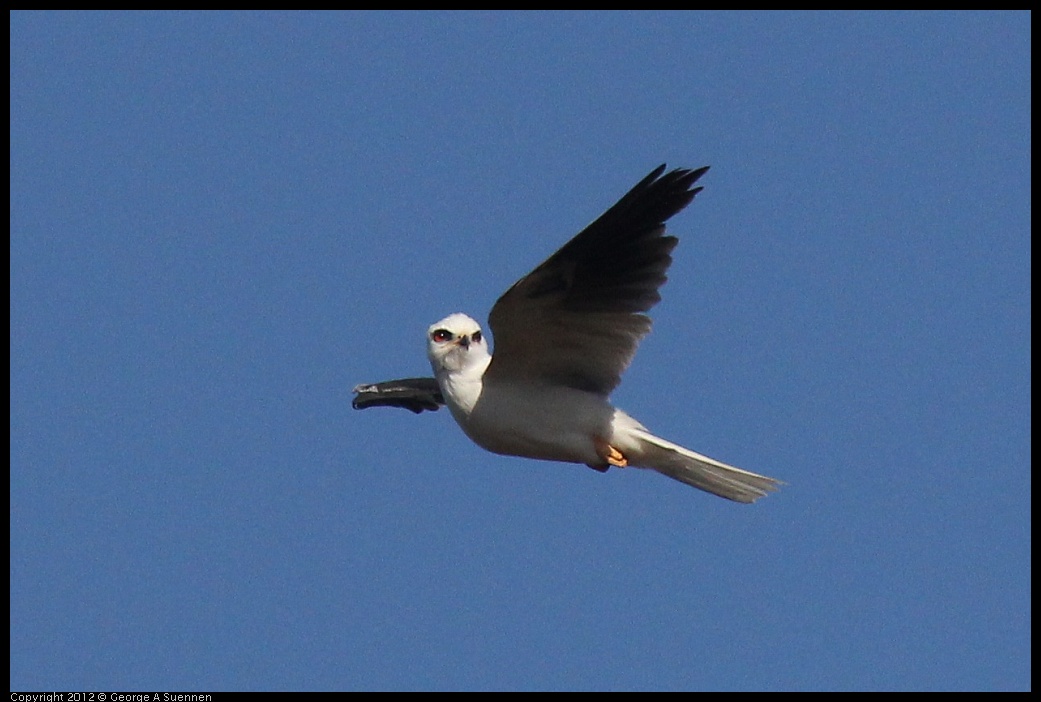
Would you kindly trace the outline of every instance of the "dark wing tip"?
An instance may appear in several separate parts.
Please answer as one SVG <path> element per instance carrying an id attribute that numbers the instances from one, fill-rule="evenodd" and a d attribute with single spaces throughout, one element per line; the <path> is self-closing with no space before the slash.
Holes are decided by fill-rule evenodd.
<path id="1" fill-rule="evenodd" d="M 598 238 L 605 237 L 609 240 L 616 237 L 630 237 L 634 234 L 662 227 L 669 219 L 688 206 L 703 187 L 692 187 L 709 170 L 708 166 L 695 169 L 679 168 L 666 172 L 667 164 L 661 164 L 634 186 L 611 207 L 584 230 L 597 233 Z"/>
<path id="2" fill-rule="evenodd" d="M 710 168 L 666 170 L 667 164 L 660 164 L 615 203 L 529 275 L 519 281 L 507 294 L 520 286 L 526 298 L 556 297 L 563 308 L 571 311 L 636 313 L 647 311 L 661 299 L 656 289 L 667 279 L 665 274 L 672 260 L 670 254 L 677 244 L 677 238 L 665 234 L 665 222 L 686 207 L 703 188 L 693 186 Z"/>
<path id="3" fill-rule="evenodd" d="M 361 384 L 354 387 L 353 391 L 356 395 L 352 402 L 353 409 L 363 409 L 378 406 L 400 407 L 418 414 L 424 411 L 437 411 L 445 402 L 435 378 L 407 378 L 370 384 Z"/>
<path id="4" fill-rule="evenodd" d="M 666 164 L 661 164 L 628 192 L 616 205 L 623 209 L 641 204 L 645 210 L 641 213 L 647 219 L 657 219 L 656 224 L 664 224 L 667 220 L 686 207 L 704 187 L 691 187 L 709 170 L 709 166 L 693 169 L 676 168 L 666 173 Z"/>

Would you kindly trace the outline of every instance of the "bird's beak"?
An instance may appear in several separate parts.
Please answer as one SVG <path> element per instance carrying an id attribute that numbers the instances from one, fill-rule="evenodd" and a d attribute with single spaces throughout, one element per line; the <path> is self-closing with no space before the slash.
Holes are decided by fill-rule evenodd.
<path id="1" fill-rule="evenodd" d="M 464 349 L 468 349 L 471 343 L 471 337 L 468 335 L 461 335 L 458 340 L 458 344 L 464 348 Z"/>

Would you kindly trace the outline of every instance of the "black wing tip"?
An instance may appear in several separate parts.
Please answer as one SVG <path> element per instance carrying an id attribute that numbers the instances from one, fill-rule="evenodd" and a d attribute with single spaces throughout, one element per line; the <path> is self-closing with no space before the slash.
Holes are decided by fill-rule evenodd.
<path id="1" fill-rule="evenodd" d="M 436 411 L 441 407 L 437 402 L 414 399 L 396 399 L 377 397 L 358 396 L 352 402 L 352 407 L 356 410 L 360 410 L 378 406 L 395 407 L 406 409 L 416 414 L 420 414 L 424 411 Z"/>
<path id="2" fill-rule="evenodd" d="M 680 192 L 688 191 L 692 196 L 703 190 L 703 187 L 691 188 L 711 167 L 705 166 L 694 169 L 676 168 L 666 173 L 667 164 L 663 163 L 652 171 L 633 190 L 637 190 L 642 186 L 650 186 L 659 187 Z"/>
<path id="3" fill-rule="evenodd" d="M 627 225 L 640 227 L 658 225 L 663 225 L 673 216 L 688 206 L 703 187 L 694 185 L 711 167 L 705 166 L 696 169 L 676 168 L 667 172 L 667 164 L 663 163 L 653 170 L 630 190 L 613 206 L 601 216 L 601 220 L 610 221 L 617 225 L 623 222 Z"/>
<path id="4" fill-rule="evenodd" d="M 668 172 L 667 176 L 671 177 L 673 176 L 680 177 L 687 174 L 695 174 L 691 181 L 695 181 L 711 168 L 711 166 L 704 166 L 697 168 L 689 168 L 677 167 Z M 668 168 L 667 163 L 662 163 L 649 173 L 645 180 L 655 180 L 664 173 Z"/>
<path id="5" fill-rule="evenodd" d="M 704 166 L 697 168 L 675 168 L 666 172 L 668 168 L 667 163 L 662 163 L 654 169 L 637 184 L 636 188 L 661 180 L 670 179 L 678 179 L 690 176 L 688 185 L 696 181 L 706 173 L 712 166 Z"/>
<path id="6" fill-rule="evenodd" d="M 695 193 L 700 191 L 703 187 L 691 188 L 702 176 L 710 170 L 710 165 L 692 169 L 688 168 L 675 168 L 669 171 L 667 164 L 663 163 L 654 169 L 630 190 L 629 194 L 636 195 L 642 195 L 651 190 L 666 191 L 673 193 L 688 191 Z"/>
<path id="7" fill-rule="evenodd" d="M 400 407 L 418 414 L 424 411 L 437 411 L 445 402 L 435 378 L 407 378 L 405 379 L 357 385 L 352 390 L 356 395 L 352 402 L 352 407 L 357 410 L 379 406 Z"/>

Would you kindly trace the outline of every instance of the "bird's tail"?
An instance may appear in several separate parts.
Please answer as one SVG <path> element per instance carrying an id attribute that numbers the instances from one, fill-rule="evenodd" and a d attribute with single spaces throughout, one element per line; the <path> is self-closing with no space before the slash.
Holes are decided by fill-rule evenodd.
<path id="1" fill-rule="evenodd" d="M 750 503 L 776 490 L 782 483 L 775 479 L 740 469 L 720 462 L 658 437 L 643 429 L 634 429 L 634 433 L 641 443 L 642 455 L 632 461 L 632 465 L 643 468 L 650 468 L 676 480 L 708 492 L 737 502 Z"/>

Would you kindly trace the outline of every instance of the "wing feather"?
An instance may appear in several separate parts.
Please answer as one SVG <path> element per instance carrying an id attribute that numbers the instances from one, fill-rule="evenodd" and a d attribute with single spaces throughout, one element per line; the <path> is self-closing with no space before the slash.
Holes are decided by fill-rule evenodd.
<path id="1" fill-rule="evenodd" d="M 665 235 L 665 222 L 687 206 L 702 187 L 691 187 L 709 168 L 677 169 L 666 173 L 664 163 L 633 187 L 624 197 L 500 297 L 491 312 L 489 322 L 495 343 L 493 359 L 485 375 L 485 381 L 547 382 L 607 395 L 617 386 L 640 341 L 651 329 L 651 319 L 644 314 L 661 299 L 658 290 L 665 280 L 677 238 Z"/>
<path id="2" fill-rule="evenodd" d="M 406 378 L 402 379 L 368 384 L 361 384 L 354 387 L 353 391 L 356 395 L 352 402 L 353 409 L 364 409 L 376 406 L 387 406 L 404 408 L 418 414 L 425 410 L 436 411 L 446 402 L 435 378 Z"/>

